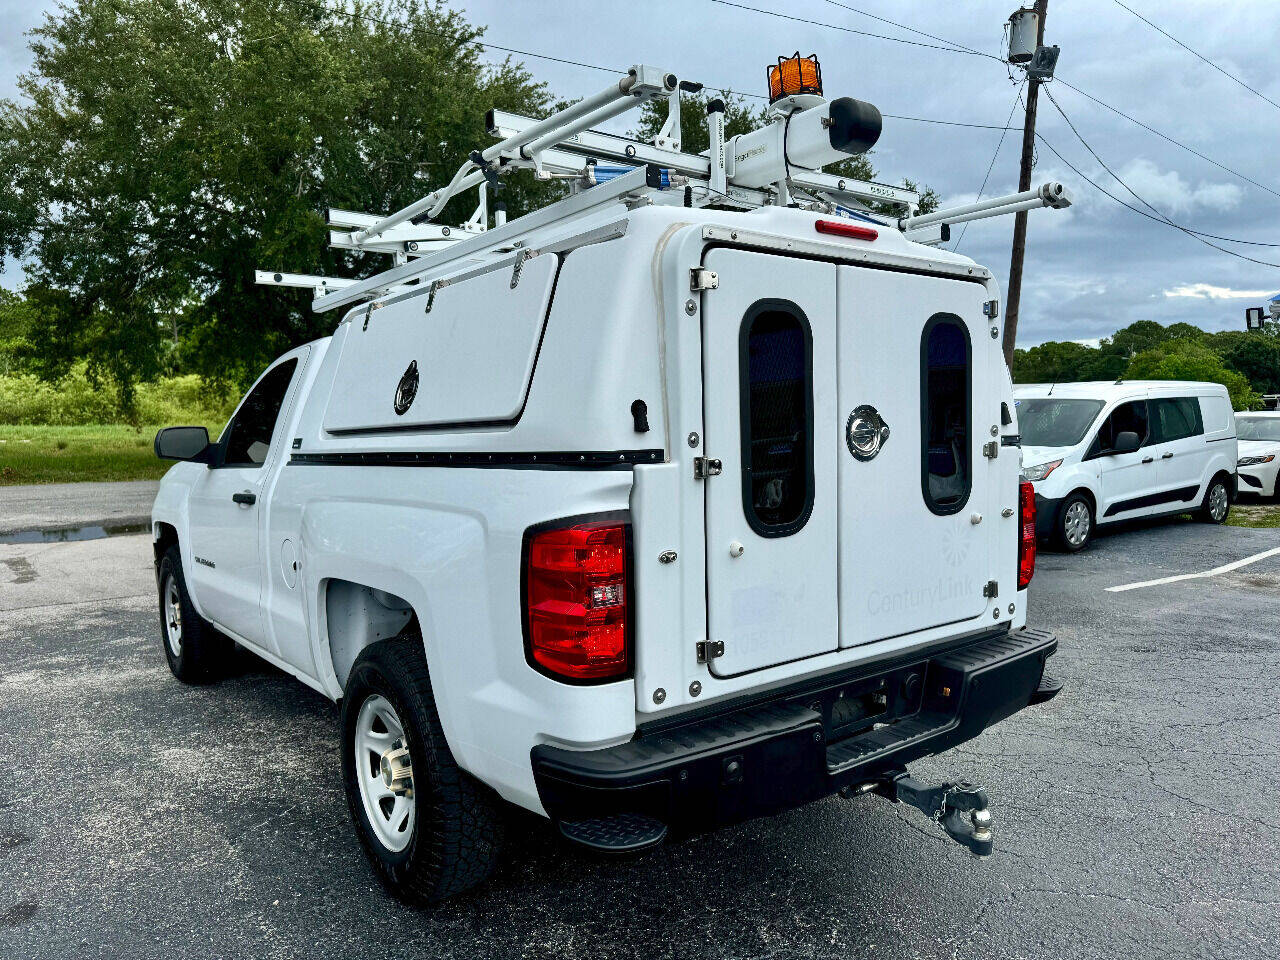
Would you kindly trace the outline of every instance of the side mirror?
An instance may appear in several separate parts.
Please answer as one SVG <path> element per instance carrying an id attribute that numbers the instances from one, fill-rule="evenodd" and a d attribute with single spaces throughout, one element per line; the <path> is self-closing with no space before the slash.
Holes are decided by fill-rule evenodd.
<path id="1" fill-rule="evenodd" d="M 202 426 L 178 426 L 163 428 L 157 433 L 154 443 L 154 453 L 161 459 L 207 463 L 212 463 L 212 450 L 207 429 Z"/>
<path id="2" fill-rule="evenodd" d="M 1113 446 L 1111 452 L 1115 454 L 1130 453 L 1139 449 L 1141 442 L 1140 438 L 1136 432 L 1130 431 L 1122 431 L 1117 435 Z"/>

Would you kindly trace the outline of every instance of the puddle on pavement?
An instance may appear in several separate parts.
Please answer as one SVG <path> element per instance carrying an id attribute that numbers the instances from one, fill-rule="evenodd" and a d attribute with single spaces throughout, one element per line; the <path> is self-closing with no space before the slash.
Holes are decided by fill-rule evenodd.
<path id="1" fill-rule="evenodd" d="M 79 541 L 100 539 L 113 536 L 133 534 L 146 532 L 150 527 L 147 523 L 117 525 L 94 525 L 46 530 L 19 531 L 15 533 L 0 535 L 0 544 L 23 544 Z"/>
<path id="2" fill-rule="evenodd" d="M 36 571 L 25 557 L 0 559 L 0 565 L 8 568 L 13 575 L 12 583 L 19 584 L 33 582 L 36 578 Z"/>

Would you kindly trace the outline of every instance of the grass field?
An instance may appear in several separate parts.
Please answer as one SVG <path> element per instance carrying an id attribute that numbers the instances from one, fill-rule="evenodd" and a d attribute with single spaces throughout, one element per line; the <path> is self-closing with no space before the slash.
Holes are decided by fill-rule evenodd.
<path id="1" fill-rule="evenodd" d="M 0 426 L 0 485 L 116 480 L 159 479 L 172 464 L 158 459 L 153 452 L 153 440 L 158 427 L 152 426 L 138 429 L 121 425 L 69 426 Z M 214 436 L 222 424 L 207 424 Z"/>
<path id="2" fill-rule="evenodd" d="M 1280 503 L 1273 501 L 1263 501 L 1255 498 L 1242 500 L 1234 504 L 1227 521 L 1227 525 L 1257 528 L 1280 528 Z"/>

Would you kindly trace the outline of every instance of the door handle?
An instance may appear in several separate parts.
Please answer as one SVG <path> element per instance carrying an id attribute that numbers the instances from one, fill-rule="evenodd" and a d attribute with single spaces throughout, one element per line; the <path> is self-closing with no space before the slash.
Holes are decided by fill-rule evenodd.
<path id="1" fill-rule="evenodd" d="M 1149 456 L 1142 459 L 1141 463 L 1145 464 L 1152 463 L 1154 458 Z"/>
<path id="2" fill-rule="evenodd" d="M 1175 455 L 1171 452 L 1167 452 L 1162 455 L 1161 459 L 1170 459 Z"/>
<path id="3" fill-rule="evenodd" d="M 256 495 L 248 491 L 233 493 L 231 498 L 233 502 L 243 505 L 252 505 L 256 503 Z"/>

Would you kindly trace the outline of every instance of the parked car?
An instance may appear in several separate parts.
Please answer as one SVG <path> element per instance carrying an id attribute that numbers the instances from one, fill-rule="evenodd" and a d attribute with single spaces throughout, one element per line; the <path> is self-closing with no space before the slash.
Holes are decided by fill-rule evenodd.
<path id="1" fill-rule="evenodd" d="M 1280 473 L 1280 412 L 1259 412 L 1237 415 L 1239 458 L 1237 463 L 1241 491 L 1268 497 L 1280 496 L 1280 483 L 1277 478 Z"/>
<path id="2" fill-rule="evenodd" d="M 546 215 L 511 245 L 459 258 L 445 279 L 395 291 L 351 309 L 332 335 L 286 353 L 259 378 L 214 444 L 201 428 L 167 428 L 156 437 L 157 454 L 181 461 L 163 478 L 152 513 L 164 652 L 177 678 L 196 683 L 216 676 L 233 640 L 341 704 L 340 738 L 346 793 L 356 829 L 379 873 L 401 894 L 432 901 L 483 881 L 496 861 L 506 804 L 549 818 L 567 840 L 602 851 L 636 851 L 675 835 L 779 811 L 838 791 L 879 794 L 915 805 L 974 852 L 991 852 L 991 816 L 985 791 L 960 781 L 928 787 L 907 774 L 907 762 L 943 751 L 1062 689 L 1044 670 L 1056 638 L 1024 626 L 1036 548 L 1031 484 L 1020 484 L 1014 392 L 1000 350 L 997 288 L 989 271 L 954 253 L 913 243 L 890 225 L 771 205 L 748 213 L 683 206 L 679 191 L 671 204 L 608 203 L 567 225 Z"/>
<path id="3" fill-rule="evenodd" d="M 1015 392 L 1022 443 L 1023 476 L 1034 484 L 1038 533 L 1071 552 L 1085 548 L 1098 526 L 1125 520 L 1193 511 L 1212 524 L 1225 522 L 1236 490 L 1236 421 L 1226 388 L 1210 382 L 1120 381 L 1016 385 Z"/>

